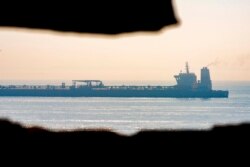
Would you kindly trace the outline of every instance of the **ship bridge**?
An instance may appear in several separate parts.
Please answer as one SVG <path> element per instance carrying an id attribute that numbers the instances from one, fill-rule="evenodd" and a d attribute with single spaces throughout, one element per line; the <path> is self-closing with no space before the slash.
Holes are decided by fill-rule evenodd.
<path id="1" fill-rule="evenodd" d="M 182 73 L 182 72 L 177 75 L 174 76 L 177 82 L 177 85 L 175 85 L 179 88 L 189 89 L 193 89 L 197 87 L 197 78 L 195 74 L 194 73 L 190 73 L 188 64 L 186 61 L 186 73 Z"/>

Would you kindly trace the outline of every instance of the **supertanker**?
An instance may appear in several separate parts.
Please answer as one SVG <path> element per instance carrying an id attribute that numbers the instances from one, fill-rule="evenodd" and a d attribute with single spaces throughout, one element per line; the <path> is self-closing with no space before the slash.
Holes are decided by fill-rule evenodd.
<path id="1" fill-rule="evenodd" d="M 162 98 L 228 98 L 229 92 L 226 90 L 212 90 L 212 83 L 209 70 L 206 66 L 201 69 L 201 78 L 197 82 L 197 76 L 193 73 L 189 72 L 189 67 L 187 62 L 186 65 L 186 72 L 183 73 L 181 72 L 177 75 L 174 76 L 176 80 L 177 84 L 173 86 L 124 86 L 126 85 L 118 86 L 105 86 L 102 81 L 98 80 L 73 80 L 73 84 L 67 87 L 65 83 L 63 83 L 60 85 L 47 85 L 43 86 L 33 85 L 0 85 L 0 96 L 21 96 L 44 97 L 139 97 Z"/>

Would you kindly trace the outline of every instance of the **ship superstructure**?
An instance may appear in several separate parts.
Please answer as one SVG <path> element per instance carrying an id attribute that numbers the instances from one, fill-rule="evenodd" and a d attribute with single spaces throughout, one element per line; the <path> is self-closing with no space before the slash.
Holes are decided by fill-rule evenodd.
<path id="1" fill-rule="evenodd" d="M 186 63 L 186 73 L 184 73 L 180 72 L 179 75 L 175 75 L 176 81 L 177 83 L 176 88 L 181 89 L 194 89 L 207 91 L 211 91 L 212 89 L 212 82 L 210 76 L 210 72 L 208 68 L 207 67 L 203 67 L 201 70 L 201 73 L 200 80 L 197 81 L 197 77 L 195 73 L 190 73 L 189 70 L 189 66 L 187 61 Z"/>
<path id="2" fill-rule="evenodd" d="M 175 77 L 177 83 L 176 88 L 181 89 L 196 89 L 197 87 L 197 78 L 195 74 L 189 72 L 189 67 L 187 62 L 186 64 L 186 73 L 184 73 L 180 72 L 179 75 L 175 75 L 174 77 Z"/>

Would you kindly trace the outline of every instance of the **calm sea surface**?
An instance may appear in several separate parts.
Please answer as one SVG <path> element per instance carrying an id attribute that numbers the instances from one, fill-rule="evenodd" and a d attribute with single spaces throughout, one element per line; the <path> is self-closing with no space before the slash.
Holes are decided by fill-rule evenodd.
<path id="1" fill-rule="evenodd" d="M 250 82 L 214 82 L 214 89 L 218 89 L 229 90 L 229 98 L 221 99 L 201 99 L 197 98 L 193 99 L 189 98 L 180 99 L 176 98 L 87 98 L 83 97 L 79 98 L 35 97 L 0 97 L 0 117 L 23 123 L 28 126 L 38 125 L 55 130 L 63 129 L 88 128 L 100 128 L 111 129 L 117 132 L 130 134 L 142 129 L 204 129 L 209 128 L 215 124 L 222 124 L 246 122 L 250 122 Z M 159 82 L 159 85 L 166 84 Z"/>

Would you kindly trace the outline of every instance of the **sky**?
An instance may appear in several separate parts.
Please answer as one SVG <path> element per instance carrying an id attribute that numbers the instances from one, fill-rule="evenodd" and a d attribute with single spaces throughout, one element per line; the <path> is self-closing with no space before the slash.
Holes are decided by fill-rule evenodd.
<path id="1" fill-rule="evenodd" d="M 0 28 L 0 80 L 62 80 L 85 79 L 116 80 L 123 80 L 144 81 L 148 80 L 161 81 L 165 80 L 169 81 L 174 80 L 173 76 L 185 68 L 185 62 L 188 60 L 191 72 L 195 72 L 200 79 L 200 69 L 205 66 L 209 65 L 212 80 L 228 80 L 239 81 L 250 80 L 250 0 L 211 0 L 207 1 L 195 0 L 173 0 L 176 15 L 181 23 L 177 26 L 173 26 L 167 27 L 156 33 L 145 33 L 141 32 L 137 33 L 117 35 L 116 36 L 70 33 L 55 33 L 52 31 L 7 28 L 5 27 Z"/>

